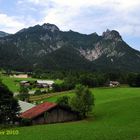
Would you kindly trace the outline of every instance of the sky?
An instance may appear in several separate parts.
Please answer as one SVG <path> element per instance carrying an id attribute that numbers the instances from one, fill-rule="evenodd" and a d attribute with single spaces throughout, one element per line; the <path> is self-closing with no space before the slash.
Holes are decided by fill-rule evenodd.
<path id="1" fill-rule="evenodd" d="M 59 27 L 60 30 L 66 31 L 71 30 L 86 34 L 89 34 L 95 32 L 100 35 L 108 29 L 115 30 L 119 31 L 123 39 L 132 47 L 140 51 L 140 0 L 0 0 L 0 31 L 4 31 L 10 33 L 14 33 L 24 28 L 38 24 L 42 25 L 44 23 L 50 23 L 54 24 Z"/>

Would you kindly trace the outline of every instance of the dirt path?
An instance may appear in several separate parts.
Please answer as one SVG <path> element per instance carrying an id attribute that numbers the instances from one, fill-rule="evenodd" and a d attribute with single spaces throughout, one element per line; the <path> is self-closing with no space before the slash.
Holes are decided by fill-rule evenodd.
<path id="1" fill-rule="evenodd" d="M 41 100 L 45 98 L 53 97 L 54 96 L 68 93 L 72 93 L 73 91 L 72 89 L 71 91 L 67 91 L 61 92 L 51 93 L 45 94 L 34 96 L 30 96 L 30 99 L 29 99 L 31 102 Z"/>

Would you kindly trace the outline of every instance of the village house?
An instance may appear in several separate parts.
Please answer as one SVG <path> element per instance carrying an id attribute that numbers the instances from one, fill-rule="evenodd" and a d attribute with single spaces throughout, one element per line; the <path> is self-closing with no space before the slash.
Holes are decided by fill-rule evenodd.
<path id="1" fill-rule="evenodd" d="M 109 86 L 112 87 L 117 87 L 121 84 L 117 81 L 110 81 Z"/>
<path id="2" fill-rule="evenodd" d="M 50 80 L 37 80 L 36 83 L 37 87 L 42 88 L 52 88 L 52 86 L 54 83 L 54 81 Z"/>
<path id="3" fill-rule="evenodd" d="M 26 119 L 30 119 L 33 125 L 34 124 L 47 124 L 54 123 L 65 122 L 78 120 L 78 113 L 70 110 L 70 109 L 62 107 L 61 108 L 58 104 L 54 103 L 47 102 L 40 104 L 22 113 L 21 113 L 20 117 Z"/>
<path id="4" fill-rule="evenodd" d="M 11 75 L 10 77 L 19 78 L 28 78 L 29 77 L 28 74 L 13 74 L 15 75 Z"/>

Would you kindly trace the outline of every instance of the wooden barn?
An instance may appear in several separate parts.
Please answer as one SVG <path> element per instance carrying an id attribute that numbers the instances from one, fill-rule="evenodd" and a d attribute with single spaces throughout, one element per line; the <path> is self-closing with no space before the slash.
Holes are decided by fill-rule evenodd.
<path id="1" fill-rule="evenodd" d="M 20 116 L 22 118 L 30 119 L 33 125 L 34 124 L 45 124 L 54 123 L 65 122 L 78 120 L 78 113 L 70 110 L 71 109 L 68 109 L 61 107 L 57 104 L 55 103 L 46 102 L 41 104 L 40 104 L 22 113 Z"/>

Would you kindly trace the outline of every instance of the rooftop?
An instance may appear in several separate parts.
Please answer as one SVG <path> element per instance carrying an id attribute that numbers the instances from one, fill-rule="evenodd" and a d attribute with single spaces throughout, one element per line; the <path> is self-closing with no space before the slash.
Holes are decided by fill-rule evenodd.
<path id="1" fill-rule="evenodd" d="M 49 110 L 57 106 L 57 104 L 55 103 L 54 103 L 47 102 L 40 104 L 24 112 L 20 115 L 20 117 L 25 118 L 32 119 L 36 117 Z"/>
<path id="2" fill-rule="evenodd" d="M 40 84 L 53 84 L 55 82 L 51 80 L 37 80 L 37 83 Z"/>
<path id="3" fill-rule="evenodd" d="M 20 111 L 21 113 L 26 111 L 34 107 L 36 105 L 29 103 L 19 100 L 18 102 L 21 109 Z"/>

